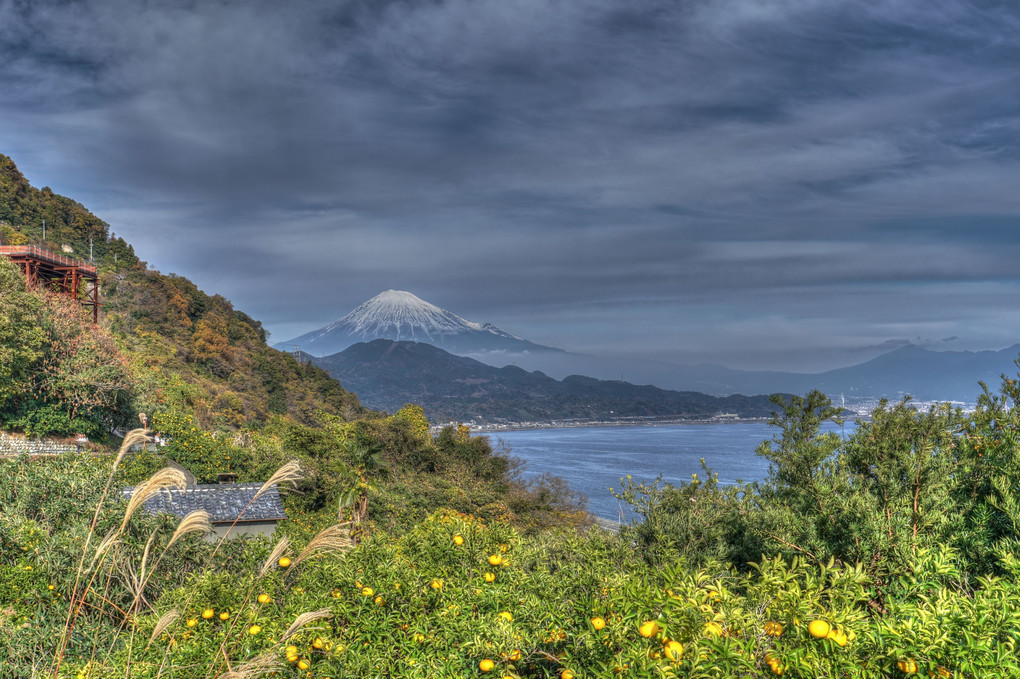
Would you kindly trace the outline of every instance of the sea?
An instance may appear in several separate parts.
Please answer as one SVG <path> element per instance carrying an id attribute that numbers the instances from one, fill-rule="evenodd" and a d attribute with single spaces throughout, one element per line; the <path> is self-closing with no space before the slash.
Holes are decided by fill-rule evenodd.
<path id="1" fill-rule="evenodd" d="M 593 515 L 613 521 L 629 522 L 637 517 L 627 505 L 617 500 L 609 489 L 621 490 L 621 479 L 629 475 L 634 482 L 653 482 L 658 478 L 674 485 L 691 479 L 692 474 L 705 475 L 700 462 L 701 458 L 723 484 L 761 480 L 768 476 L 769 462 L 754 453 L 761 441 L 770 440 L 777 430 L 761 422 L 672 425 L 608 426 L 503 431 L 487 434 L 495 447 L 500 444 L 526 463 L 523 475 L 526 479 L 549 473 L 563 478 L 571 488 L 587 497 L 587 509 Z M 828 422 L 825 430 L 848 435 L 852 426 L 848 423 L 845 430 Z"/>

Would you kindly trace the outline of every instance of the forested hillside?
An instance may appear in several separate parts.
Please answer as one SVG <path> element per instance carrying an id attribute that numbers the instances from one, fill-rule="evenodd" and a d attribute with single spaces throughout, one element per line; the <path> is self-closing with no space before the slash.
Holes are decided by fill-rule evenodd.
<path id="1" fill-rule="evenodd" d="M 497 368 L 466 357 L 457 356 L 426 343 L 378 339 L 370 342 L 356 344 L 337 354 L 309 359 L 358 392 L 366 404 L 392 411 L 408 401 L 421 405 L 431 421 L 515 422 L 561 420 L 614 420 L 626 418 L 709 418 L 721 413 L 733 413 L 745 418 L 768 417 L 774 408 L 767 395 L 714 397 L 699 393 L 663 390 L 650 385 L 640 386 L 621 381 L 607 381 L 574 375 L 558 381 L 540 372 L 529 372 L 515 366 Z"/>
<path id="2" fill-rule="evenodd" d="M 200 426 L 231 431 L 281 414 L 303 423 L 315 423 L 318 412 L 353 419 L 366 413 L 357 399 L 323 371 L 267 346 L 264 328 L 221 296 L 206 294 L 184 277 L 161 274 L 136 257 L 132 247 L 110 233 L 108 225 L 73 200 L 31 186 L 8 157 L 0 155 L 0 244 L 32 244 L 87 259 L 90 243 L 100 275 L 102 310 L 98 329 L 72 307 L 25 289 L 9 262 L 2 258 L 5 303 L 16 315 L 9 328 L 19 343 L 18 360 L 6 369 L 17 371 L 19 383 L 10 385 L 7 401 L 0 401 L 0 424 L 37 434 L 68 435 L 78 431 L 98 436 L 111 427 L 131 425 L 137 412 L 153 413 L 174 405 L 193 415 Z M 88 389 L 102 393 L 91 402 L 80 401 Z M 71 398 L 70 381 L 78 391 L 79 401 Z M 89 361 L 82 355 L 83 343 L 89 346 Z M 77 361 L 71 360 L 70 353 L 80 354 Z"/>

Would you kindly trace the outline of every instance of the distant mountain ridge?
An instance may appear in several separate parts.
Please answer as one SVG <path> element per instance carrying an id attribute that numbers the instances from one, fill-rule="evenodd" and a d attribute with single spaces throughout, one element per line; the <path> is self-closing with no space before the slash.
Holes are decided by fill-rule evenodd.
<path id="1" fill-rule="evenodd" d="M 966 351 L 934 351 L 914 345 L 904 346 L 859 364 L 818 373 L 738 370 L 712 364 L 686 365 L 630 359 L 610 359 L 566 353 L 556 356 L 536 354 L 511 357 L 516 364 L 528 370 L 540 370 L 555 378 L 580 373 L 603 379 L 619 378 L 622 373 L 629 382 L 654 384 L 665 389 L 690 390 L 716 395 L 778 392 L 803 394 L 815 388 L 835 398 L 842 394 L 848 398 L 897 400 L 906 394 L 925 401 L 954 401 L 974 403 L 981 390 L 979 380 L 991 386 L 998 384 L 1001 375 L 1017 375 L 1015 361 L 1020 353 L 1020 343 L 1000 350 Z"/>
<path id="2" fill-rule="evenodd" d="M 716 397 L 694 392 L 667 391 L 650 385 L 641 386 L 619 381 L 607 381 L 574 375 L 558 381 L 540 372 L 529 372 L 514 366 L 497 368 L 470 358 L 457 356 L 429 344 L 407 341 L 376 340 L 355 344 L 336 355 L 310 359 L 357 393 L 363 404 L 393 412 L 408 402 L 422 405 L 431 421 L 472 420 L 477 422 L 540 421 L 567 419 L 607 420 L 634 417 L 707 418 L 724 412 L 746 417 L 766 417 L 775 409 L 766 396 L 742 396 Z"/>
<path id="3" fill-rule="evenodd" d="M 537 352 L 561 353 L 561 350 L 536 344 L 500 329 L 491 323 L 475 323 L 421 299 L 408 291 L 388 290 L 366 301 L 342 318 L 328 325 L 277 345 L 278 348 L 288 345 L 299 345 L 301 350 L 309 354 L 327 355 L 341 351 L 356 343 L 381 339 L 427 343 L 457 354 L 496 352 L 518 353 Z"/>

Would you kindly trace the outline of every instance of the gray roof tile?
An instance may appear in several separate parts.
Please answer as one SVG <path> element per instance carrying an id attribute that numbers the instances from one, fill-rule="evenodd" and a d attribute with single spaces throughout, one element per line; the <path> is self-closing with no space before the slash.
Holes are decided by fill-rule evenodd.
<path id="1" fill-rule="evenodd" d="M 193 511 L 202 510 L 209 512 L 212 523 L 223 523 L 278 520 L 287 519 L 277 487 L 273 486 L 252 503 L 252 499 L 263 484 L 251 483 L 247 484 L 203 484 L 188 486 L 184 489 L 163 489 L 157 495 L 145 502 L 144 508 L 152 513 L 167 513 L 182 517 Z M 130 498 L 135 487 L 123 488 L 121 492 L 125 498 Z"/>

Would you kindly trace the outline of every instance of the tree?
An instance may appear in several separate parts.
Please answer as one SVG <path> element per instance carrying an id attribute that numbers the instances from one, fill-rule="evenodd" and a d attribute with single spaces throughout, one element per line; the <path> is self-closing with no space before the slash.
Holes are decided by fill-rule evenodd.
<path id="1" fill-rule="evenodd" d="M 29 388 L 32 366 L 42 358 L 45 345 L 45 333 L 38 321 L 42 300 L 39 295 L 26 290 L 25 280 L 18 266 L 5 257 L 0 256 L 0 421 L 5 419 L 4 415 Z"/>
<path id="2" fill-rule="evenodd" d="M 341 493 L 338 504 L 338 517 L 343 522 L 345 509 L 350 509 L 350 519 L 356 527 L 367 517 L 369 494 L 378 491 L 373 478 L 385 478 L 390 473 L 382 455 L 384 449 L 379 443 L 350 439 L 343 450 L 351 471 L 346 490 Z"/>

